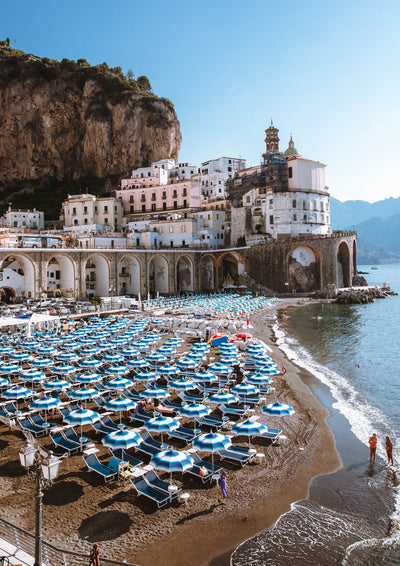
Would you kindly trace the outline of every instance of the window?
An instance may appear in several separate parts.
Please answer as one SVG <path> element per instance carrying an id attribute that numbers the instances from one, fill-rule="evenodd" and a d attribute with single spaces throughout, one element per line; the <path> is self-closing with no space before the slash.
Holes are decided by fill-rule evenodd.
<path id="1" fill-rule="evenodd" d="M 130 195 L 129 202 L 132 203 L 134 202 L 134 198 L 133 195 Z"/>
<path id="2" fill-rule="evenodd" d="M 295 214 L 297 213 L 293 214 L 293 221 L 297 221 L 297 214 Z"/>
<path id="3" fill-rule="evenodd" d="M 187 206 L 187 201 L 185 198 L 183 202 L 183 207 L 186 208 Z"/>
<path id="4" fill-rule="evenodd" d="M 72 215 L 76 215 L 76 209 L 74 206 L 72 210 Z"/>
<path id="5" fill-rule="evenodd" d="M 88 223 L 88 219 L 86 218 L 84 218 L 84 224 L 87 225 Z"/>
<path id="6" fill-rule="evenodd" d="M 306 203 L 307 205 L 306 201 L 303 201 L 303 210 L 306 210 Z"/>
<path id="7" fill-rule="evenodd" d="M 274 222 L 274 218 L 273 215 L 270 215 L 269 218 L 269 222 L 272 226 Z"/>
<path id="8" fill-rule="evenodd" d="M 321 200 L 321 212 L 324 212 L 324 204 Z"/>
<path id="9" fill-rule="evenodd" d="M 136 238 L 136 246 L 140 246 L 140 238 Z"/>
<path id="10" fill-rule="evenodd" d="M 227 169 L 229 173 L 230 172 L 232 171 L 232 167 L 228 167 Z"/>
<path id="11" fill-rule="evenodd" d="M 186 244 L 185 240 L 182 240 L 182 246 L 185 246 Z"/>
<path id="12" fill-rule="evenodd" d="M 219 214 L 216 214 L 216 219 L 219 220 Z"/>
<path id="13" fill-rule="evenodd" d="M 295 208 L 296 208 L 296 200 L 293 200 L 292 203 L 292 207 Z"/>
<path id="14" fill-rule="evenodd" d="M 177 209 L 177 201 L 173 201 L 173 208 L 176 209 Z"/>
<path id="15" fill-rule="evenodd" d="M 163 210 L 166 210 L 167 208 L 166 202 L 164 202 L 162 203 L 163 207 Z"/>
<path id="16" fill-rule="evenodd" d="M 306 223 L 307 219 L 307 214 L 303 214 L 303 221 L 305 221 Z"/>
<path id="17" fill-rule="evenodd" d="M 97 206 L 95 206 L 94 209 L 95 214 L 97 214 L 98 210 Z"/>
<path id="18" fill-rule="evenodd" d="M 182 192 L 182 196 L 187 196 L 187 189 L 188 188 L 184 187 Z"/>
<path id="19" fill-rule="evenodd" d="M 293 169 L 294 168 L 290 167 L 288 169 L 288 177 L 291 178 L 293 177 Z"/>
<path id="20" fill-rule="evenodd" d="M 273 207 L 273 199 L 270 199 L 269 202 L 269 208 L 272 209 Z"/>
<path id="21" fill-rule="evenodd" d="M 108 207 L 106 204 L 104 207 L 104 213 L 108 213 Z"/>
<path id="22" fill-rule="evenodd" d="M 187 226 L 183 225 L 181 227 L 181 232 L 184 233 L 186 232 L 186 227 Z"/>
<path id="23" fill-rule="evenodd" d="M 316 201 L 313 201 L 313 210 L 316 211 L 317 209 L 317 205 Z"/>
<path id="24" fill-rule="evenodd" d="M 163 191 L 162 195 L 162 199 L 165 200 L 166 200 L 167 196 L 166 195 L 166 191 Z"/>
<path id="25" fill-rule="evenodd" d="M 152 201 L 156 201 L 156 194 L 157 193 L 153 192 L 151 198 Z"/>
<path id="26" fill-rule="evenodd" d="M 108 224 L 108 219 L 106 216 L 104 219 L 104 223 L 107 224 Z"/>
<path id="27" fill-rule="evenodd" d="M 142 212 L 146 212 L 146 206 L 144 203 L 142 206 Z"/>
<path id="28" fill-rule="evenodd" d="M 208 220 L 212 219 L 211 218 L 211 214 L 208 214 Z"/>
<path id="29" fill-rule="evenodd" d="M 170 233 L 174 233 L 174 226 L 169 226 L 169 231 Z"/>
<path id="30" fill-rule="evenodd" d="M 142 193 L 141 198 L 141 202 L 145 202 L 146 201 L 146 197 L 145 193 Z"/>
<path id="31" fill-rule="evenodd" d="M 83 211 L 84 214 L 87 214 L 88 210 L 87 206 L 84 206 Z"/>
<path id="32" fill-rule="evenodd" d="M 173 191 L 173 198 L 177 198 L 177 191 L 175 188 Z"/>
<path id="33" fill-rule="evenodd" d="M 154 202 L 151 206 L 151 210 L 154 211 L 156 210 L 156 205 Z"/>
<path id="34" fill-rule="evenodd" d="M 133 213 L 134 211 L 134 206 L 132 205 L 130 205 L 129 210 L 130 213 Z"/>

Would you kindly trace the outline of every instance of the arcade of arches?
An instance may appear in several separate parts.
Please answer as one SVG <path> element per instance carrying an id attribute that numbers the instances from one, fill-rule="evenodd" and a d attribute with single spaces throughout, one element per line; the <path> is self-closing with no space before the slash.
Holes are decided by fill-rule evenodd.
<path id="1" fill-rule="evenodd" d="M 137 297 L 151 295 L 209 291 L 225 288 L 237 288 L 244 281 L 255 286 L 276 290 L 287 291 L 288 287 L 305 291 L 316 290 L 330 284 L 340 287 L 349 286 L 356 271 L 356 238 L 351 233 L 351 237 L 316 239 L 293 246 L 289 242 L 227 250 L 210 250 L 206 252 L 197 250 L 181 251 L 110 250 L 46 249 L 0 250 L 0 300 L 12 301 L 16 299 L 58 295 L 86 299 L 96 295 L 102 297 L 122 295 Z"/>

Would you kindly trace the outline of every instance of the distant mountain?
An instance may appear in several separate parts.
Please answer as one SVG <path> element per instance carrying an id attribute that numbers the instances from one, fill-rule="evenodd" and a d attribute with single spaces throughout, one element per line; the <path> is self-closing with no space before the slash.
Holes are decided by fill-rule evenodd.
<path id="1" fill-rule="evenodd" d="M 334 198 L 330 198 L 331 208 L 331 229 L 356 230 L 358 235 L 357 264 L 390 263 L 400 263 L 400 198 L 391 198 L 373 203 L 369 203 L 365 201 L 351 201 L 341 202 Z"/>
<path id="2" fill-rule="evenodd" d="M 372 203 L 360 200 L 353 200 L 342 202 L 332 197 L 330 198 L 331 220 L 332 229 L 351 229 L 358 224 L 375 217 L 386 218 L 396 214 L 400 213 L 400 198 L 395 198 L 391 197 L 387 199 Z"/>

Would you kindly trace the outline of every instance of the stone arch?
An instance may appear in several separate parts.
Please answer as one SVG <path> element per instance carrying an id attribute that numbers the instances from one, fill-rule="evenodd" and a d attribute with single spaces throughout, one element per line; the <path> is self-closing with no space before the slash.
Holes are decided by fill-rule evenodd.
<path id="1" fill-rule="evenodd" d="M 219 257 L 218 262 L 218 279 L 219 287 L 224 287 L 228 288 L 237 286 L 240 275 L 245 272 L 245 263 L 243 257 L 239 254 L 235 252 L 226 252 Z"/>
<path id="2" fill-rule="evenodd" d="M 141 293 L 141 280 L 142 266 L 140 261 L 135 255 L 125 255 L 120 259 L 118 266 L 118 275 L 119 295 L 134 295 L 138 297 Z"/>
<path id="3" fill-rule="evenodd" d="M 9 289 L 13 291 L 13 298 L 15 297 L 32 298 L 36 296 L 36 270 L 35 265 L 30 258 L 23 254 L 18 253 L 8 255 L 1 261 L 0 268 L 0 286 Z"/>
<path id="4" fill-rule="evenodd" d="M 337 287 L 349 287 L 351 284 L 350 254 L 349 246 L 344 240 L 339 245 L 337 253 Z"/>
<path id="5" fill-rule="evenodd" d="M 177 292 L 194 292 L 194 266 L 192 258 L 186 255 L 181 255 L 176 264 L 176 282 Z"/>
<path id="6" fill-rule="evenodd" d="M 151 258 L 148 268 L 148 273 L 149 283 L 148 288 L 150 293 L 154 294 L 158 293 L 163 294 L 168 294 L 170 291 L 170 285 L 169 281 L 170 275 L 170 265 L 166 257 L 160 254 L 157 254 Z"/>
<path id="7" fill-rule="evenodd" d="M 202 257 L 200 264 L 200 287 L 201 291 L 212 291 L 217 287 L 216 283 L 216 263 L 214 257 L 210 255 L 206 255 Z"/>
<path id="8" fill-rule="evenodd" d="M 15 290 L 11 287 L 4 286 L 0 287 L 0 301 L 7 303 L 14 303 L 15 301 L 16 295 Z"/>
<path id="9" fill-rule="evenodd" d="M 91 254 L 88 258 L 85 264 L 85 284 L 86 296 L 90 297 L 95 296 L 105 297 L 110 295 L 110 264 L 107 258 L 101 254 Z"/>
<path id="10" fill-rule="evenodd" d="M 301 245 L 295 247 L 290 251 L 288 259 L 288 270 L 289 288 L 306 292 L 314 291 L 321 288 L 320 271 L 320 267 L 321 257 L 318 251 L 307 245 Z"/>
<path id="11" fill-rule="evenodd" d="M 58 254 L 51 257 L 48 262 L 46 268 L 46 283 L 44 283 L 44 287 L 47 294 L 57 294 L 57 289 L 65 296 L 75 296 L 76 286 L 75 282 L 76 280 L 76 266 L 72 259 L 66 255 Z"/>

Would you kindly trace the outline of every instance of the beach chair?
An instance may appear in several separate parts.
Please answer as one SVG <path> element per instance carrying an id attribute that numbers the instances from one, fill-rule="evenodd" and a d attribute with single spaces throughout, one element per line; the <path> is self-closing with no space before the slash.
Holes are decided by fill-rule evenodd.
<path id="1" fill-rule="evenodd" d="M 83 448 L 88 444 L 92 444 L 90 440 L 88 439 L 82 439 L 82 441 L 81 442 L 81 437 L 76 433 L 73 427 L 72 427 L 62 431 L 62 435 L 68 440 L 75 443 L 79 444 Z"/>
<path id="2" fill-rule="evenodd" d="M 163 405 L 166 407 L 172 408 L 174 410 L 179 410 L 181 407 L 181 405 L 177 403 L 172 402 L 167 399 L 164 399 L 163 401 Z"/>
<path id="3" fill-rule="evenodd" d="M 191 394 L 187 392 L 180 392 L 178 396 L 186 403 L 203 403 L 204 401 L 204 397 L 203 395 L 199 395 Z"/>
<path id="4" fill-rule="evenodd" d="M 27 418 L 35 425 L 45 427 L 47 431 L 49 431 L 57 427 L 57 425 L 50 423 L 46 423 L 39 413 L 36 413 L 32 415 Z"/>
<path id="5" fill-rule="evenodd" d="M 201 459 L 196 452 L 191 452 L 190 455 L 193 460 L 194 464 L 200 467 L 203 467 L 213 473 L 219 473 L 223 468 L 219 466 L 214 463 L 214 466 L 210 463 L 206 461 Z"/>
<path id="6" fill-rule="evenodd" d="M 219 404 L 221 405 L 218 405 L 219 410 L 225 415 L 243 417 L 245 416 L 249 408 L 250 407 L 246 405 L 242 407 L 235 405 L 223 404 Z"/>
<path id="7" fill-rule="evenodd" d="M 111 428 L 107 426 L 100 420 L 97 421 L 93 422 L 92 421 L 92 426 L 96 431 L 97 432 L 106 435 L 115 432 L 116 428 Z"/>
<path id="8" fill-rule="evenodd" d="M 239 402 L 245 405 L 247 404 L 250 405 L 259 405 L 262 399 L 258 396 L 248 396 L 240 395 L 241 394 L 237 395 Z"/>
<path id="9" fill-rule="evenodd" d="M 142 476 L 143 478 L 149 486 L 160 490 L 164 492 L 169 495 L 172 499 L 176 498 L 182 490 L 182 488 L 178 488 L 178 489 L 171 493 L 168 489 L 170 484 L 165 481 L 160 479 L 154 470 L 149 470 L 146 474 Z"/>
<path id="10" fill-rule="evenodd" d="M 3 406 L 4 410 L 8 416 L 9 417 L 15 416 L 18 411 L 14 404 L 12 403 L 8 403 Z"/>
<path id="11" fill-rule="evenodd" d="M 141 451 L 151 456 L 153 456 L 157 454 L 163 450 L 164 446 L 153 438 L 150 433 L 145 432 L 141 435 L 144 441 L 137 448 L 137 450 Z"/>
<path id="12" fill-rule="evenodd" d="M 116 431 L 119 430 L 119 426 L 107 415 L 101 419 L 101 420 L 104 425 L 109 428 L 111 428 Z"/>
<path id="13" fill-rule="evenodd" d="M 113 457 L 117 459 L 121 462 L 128 462 L 131 467 L 135 467 L 140 465 L 144 463 L 140 460 L 128 454 L 122 449 L 110 449 L 110 451 Z"/>
<path id="14" fill-rule="evenodd" d="M 68 416 L 70 412 L 71 412 L 69 408 L 65 407 L 61 408 L 58 408 L 58 409 L 61 414 L 63 418 L 63 420 Z"/>
<path id="15" fill-rule="evenodd" d="M 253 435 L 257 437 L 269 439 L 272 441 L 272 444 L 275 444 L 282 432 L 282 430 L 269 428 L 261 434 Z"/>
<path id="16" fill-rule="evenodd" d="M 242 467 L 245 465 L 251 460 L 252 456 L 246 451 L 236 449 L 240 447 L 234 447 L 234 449 L 224 449 L 216 452 L 222 460 L 227 459 L 235 463 L 239 463 Z"/>
<path id="17" fill-rule="evenodd" d="M 198 436 L 198 432 L 181 426 L 179 426 L 179 427 L 167 433 L 169 438 L 170 437 L 180 439 L 184 441 L 188 444 L 191 443 L 196 436 Z"/>
<path id="18" fill-rule="evenodd" d="M 142 478 L 144 477 L 139 477 L 130 480 L 138 495 L 142 495 L 155 502 L 159 508 L 164 506 L 171 500 L 171 496 L 163 491 L 159 490 L 158 488 L 152 487 Z"/>
<path id="19" fill-rule="evenodd" d="M 207 426 L 211 428 L 216 428 L 217 430 L 221 429 L 226 421 L 223 419 L 216 417 L 208 415 L 204 415 L 203 417 L 200 417 L 196 419 L 200 426 L 201 425 Z"/>
<path id="20" fill-rule="evenodd" d="M 118 474 L 118 470 L 116 471 L 101 463 L 99 461 L 95 454 L 88 455 L 84 455 L 83 458 L 90 471 L 92 471 L 103 477 L 105 482 L 106 483 L 111 480 L 116 478 Z"/>
<path id="21" fill-rule="evenodd" d="M 183 473 L 187 473 L 201 480 L 203 484 L 211 481 L 213 473 L 210 469 L 206 469 L 206 473 L 202 473 L 204 472 L 204 468 L 203 467 L 196 464 L 192 464 L 194 465 L 190 468 L 186 469 Z"/>
<path id="22" fill-rule="evenodd" d="M 81 446 L 80 442 L 75 442 L 64 437 L 60 431 L 56 433 L 50 433 L 50 437 L 55 445 L 65 451 L 70 455 L 81 450 Z"/>
<path id="23" fill-rule="evenodd" d="M 37 438 L 38 437 L 45 436 L 47 433 L 47 428 L 33 424 L 27 417 L 18 420 L 19 424 L 24 431 L 27 431 L 32 434 Z"/>

